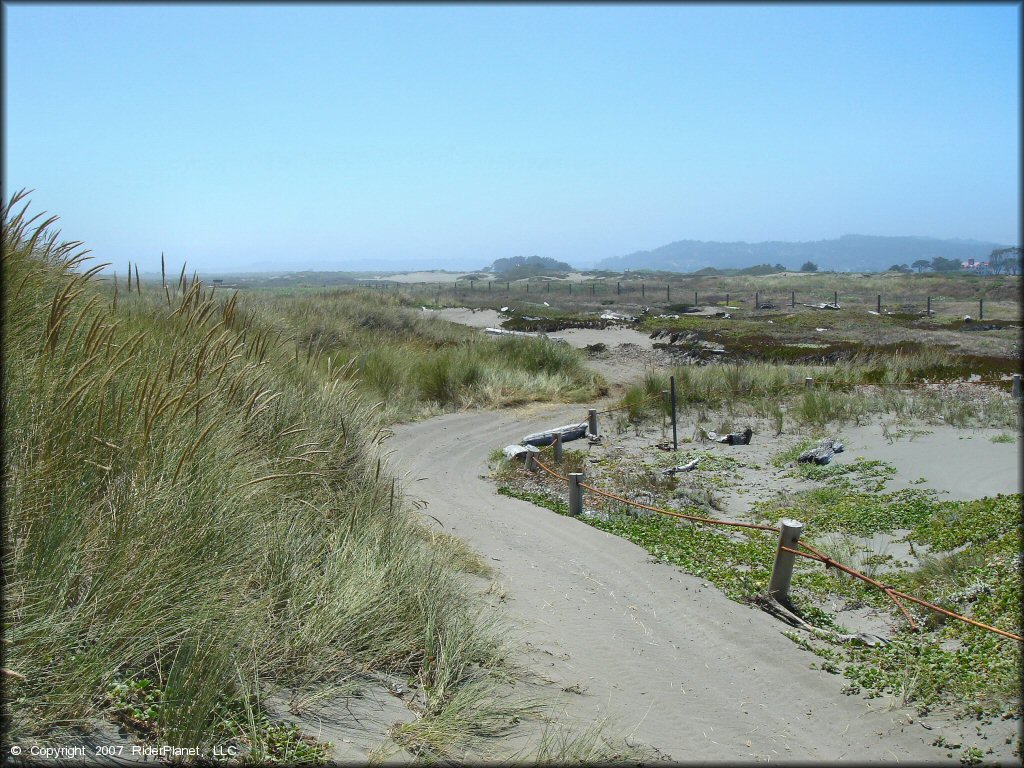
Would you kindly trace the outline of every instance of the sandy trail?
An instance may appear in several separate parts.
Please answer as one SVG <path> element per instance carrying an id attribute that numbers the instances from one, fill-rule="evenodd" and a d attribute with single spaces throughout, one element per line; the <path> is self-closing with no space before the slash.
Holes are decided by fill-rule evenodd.
<path id="1" fill-rule="evenodd" d="M 946 760 L 945 752 L 930 744 L 943 729 L 937 719 L 926 717 L 927 729 L 905 709 L 888 707 L 890 701 L 842 695 L 843 678 L 808 668 L 812 658 L 780 633 L 787 628 L 763 612 L 728 600 L 718 590 L 673 567 L 653 563 L 647 553 L 634 544 L 534 505 L 497 495 L 485 476 L 489 451 L 520 440 L 527 433 L 572 420 L 581 409 L 563 405 L 519 411 L 457 413 L 395 428 L 390 464 L 412 496 L 422 499 L 447 531 L 467 540 L 497 571 L 507 594 L 507 612 L 529 641 L 525 659 L 560 688 L 576 687 L 583 695 L 561 693 L 566 715 L 583 726 L 600 717 L 612 717 L 638 740 L 679 761 L 837 761 Z"/>

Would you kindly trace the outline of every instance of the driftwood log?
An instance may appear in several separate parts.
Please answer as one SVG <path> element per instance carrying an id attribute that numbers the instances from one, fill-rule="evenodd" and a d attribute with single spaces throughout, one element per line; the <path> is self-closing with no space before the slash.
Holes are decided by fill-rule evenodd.
<path id="1" fill-rule="evenodd" d="M 540 447 L 549 445 L 553 443 L 555 433 L 560 434 L 562 443 L 586 437 L 588 424 L 584 422 L 580 424 L 566 425 L 541 432 L 528 435 L 520 442 L 524 445 L 531 445 Z"/>
<path id="2" fill-rule="evenodd" d="M 817 446 L 805 451 L 798 456 L 797 463 L 814 463 L 820 465 L 824 465 L 829 463 L 835 454 L 843 451 L 844 447 L 842 443 L 831 438 L 827 438 L 820 441 Z"/>

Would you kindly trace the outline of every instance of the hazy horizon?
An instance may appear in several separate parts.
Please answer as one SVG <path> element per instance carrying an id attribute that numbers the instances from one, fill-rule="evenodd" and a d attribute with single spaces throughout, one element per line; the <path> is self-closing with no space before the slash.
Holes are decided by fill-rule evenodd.
<path id="1" fill-rule="evenodd" d="M 601 260 L 685 240 L 732 242 L 815 241 L 855 234 L 1020 243 L 1020 5 L 517 6 L 44 5 L 5 3 L 5 196 L 22 187 L 34 189 L 32 210 L 58 214 L 63 231 L 121 272 L 129 259 L 147 273 L 159 272 L 160 256 L 206 273 L 324 270 L 479 269 L 502 257 L 540 255 L 585 268 Z"/>

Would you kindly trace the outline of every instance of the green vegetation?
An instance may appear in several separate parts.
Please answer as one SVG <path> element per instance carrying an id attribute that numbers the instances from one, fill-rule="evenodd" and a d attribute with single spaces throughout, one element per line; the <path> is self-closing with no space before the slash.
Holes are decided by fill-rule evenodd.
<path id="1" fill-rule="evenodd" d="M 600 379 L 584 367 L 582 354 L 569 346 L 545 340 L 520 337 L 490 338 L 482 332 L 426 314 L 406 296 L 364 291 L 338 290 L 321 291 L 257 291 L 239 301 L 239 311 L 255 312 L 266 325 L 266 332 L 283 339 L 293 348 L 293 357 L 318 369 L 322 374 L 355 384 L 355 391 L 371 401 L 382 401 L 385 420 L 405 419 L 460 407 L 511 405 L 546 400 L 578 401 L 596 396 L 604 390 Z"/>
<path id="2" fill-rule="evenodd" d="M 843 465 L 794 465 L 790 473 L 821 484 L 813 489 L 779 496 L 775 501 L 754 505 L 755 519 L 773 523 L 780 517 L 794 517 L 808 524 L 803 539 L 821 551 L 901 591 L 1007 631 L 1019 633 L 1021 495 L 999 496 L 966 502 L 937 500 L 935 493 L 914 489 L 886 493 L 881 489 L 894 469 L 876 460 Z M 923 710 L 948 705 L 964 715 L 984 717 L 1021 714 L 1017 693 L 1021 649 L 1015 642 L 907 603 L 922 630 L 914 633 L 885 594 L 847 575 L 810 560 L 798 559 L 790 598 L 805 620 L 825 632 L 809 639 L 790 636 L 820 657 L 819 668 L 848 678 L 846 693 L 888 697 Z M 778 540 L 767 531 L 713 527 L 646 512 L 591 494 L 581 521 L 638 543 L 660 562 L 673 564 L 710 582 L 734 599 L 750 602 L 765 591 Z M 708 517 L 708 506 L 695 503 L 694 480 L 687 478 L 687 489 L 645 465 L 625 468 L 606 455 L 587 468 L 588 482 L 628 498 L 643 498 L 645 503 Z M 840 595 L 849 606 L 865 605 L 890 614 L 895 630 L 887 644 L 839 643 L 834 634 L 844 632 L 841 616 L 820 609 Z M 528 475 L 515 465 L 499 462 L 494 475 L 501 478 L 499 492 L 568 514 L 561 484 L 541 475 Z M 717 464 L 701 451 L 658 456 L 652 468 L 674 465 L 699 456 L 701 475 L 728 475 L 738 464 L 730 457 Z M 919 566 L 897 561 L 884 542 L 886 536 L 918 547 Z M 785 467 L 814 440 L 808 440 L 772 458 L 774 466 Z M 684 500 L 675 505 L 666 496 Z"/>
<path id="3" fill-rule="evenodd" d="M 426 529 L 405 502 L 401 488 L 381 469 L 379 443 L 386 426 L 383 412 L 359 391 L 382 386 L 355 375 L 372 357 L 371 340 L 406 342 L 407 363 L 394 362 L 400 382 L 415 381 L 416 397 L 449 398 L 474 387 L 500 390 L 503 382 L 481 369 L 476 382 L 448 377 L 468 361 L 505 358 L 509 391 L 548 382 L 547 393 L 592 386 L 560 349 L 541 345 L 472 343 L 399 307 L 378 301 L 349 304 L 326 297 L 303 304 L 296 298 L 281 315 L 180 276 L 177 283 L 97 289 L 76 243 L 60 243 L 48 220 L 33 228 L 15 196 L 3 212 L 3 404 L 5 509 L 3 539 L 6 738 L 9 742 L 62 743 L 96 718 L 109 717 L 162 744 L 187 747 L 240 743 L 257 759 L 317 761 L 324 746 L 305 742 L 288 723 L 269 722 L 259 703 L 273 687 L 327 693 L 374 670 L 404 676 L 424 692 L 423 730 L 437 725 L 425 748 L 434 757 L 458 753 L 478 723 L 507 718 L 516 707 L 491 695 L 508 675 L 498 621 L 459 570 L 481 571 L 463 547 Z M 297 347 L 279 340 L 286 317 L 304 334 Z M 429 368 L 426 350 L 441 351 L 449 367 Z M 340 365 L 331 353 L 356 358 Z"/>

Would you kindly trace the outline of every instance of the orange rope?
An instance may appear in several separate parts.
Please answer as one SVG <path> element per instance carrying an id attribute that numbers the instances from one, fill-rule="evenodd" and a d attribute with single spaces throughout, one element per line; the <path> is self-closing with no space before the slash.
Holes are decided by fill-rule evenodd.
<path id="1" fill-rule="evenodd" d="M 804 552 L 780 545 L 781 550 L 810 559 L 825 562 L 827 567 L 835 567 L 851 575 L 870 583 L 886 592 L 894 600 L 898 597 L 909 600 L 922 606 L 969 624 L 998 634 L 1019 642 L 1024 642 L 1024 638 L 947 610 L 928 602 L 881 584 L 867 576 L 835 561 L 820 555 Z M 800 545 L 812 549 L 801 542 Z"/>
<path id="2" fill-rule="evenodd" d="M 1024 638 L 1008 632 L 954 613 L 928 602 L 902 592 L 881 583 L 852 568 L 830 558 L 804 542 L 798 542 L 798 546 L 803 547 L 807 552 L 780 545 L 780 550 L 824 563 L 826 568 L 833 567 L 870 584 L 884 592 L 900 610 L 915 632 L 919 628 L 907 609 L 897 598 L 902 598 L 979 628 L 993 632 L 1019 642 L 1024 642 Z M 776 528 L 766 525 L 733 521 L 726 521 L 681 513 L 640 503 L 581 482 L 580 486 L 598 495 L 624 504 L 677 518 L 714 525 L 748 528 L 775 532 Z M 560 474 L 548 467 L 535 457 L 534 461 L 547 473 L 563 481 L 568 481 L 568 477 Z"/>

